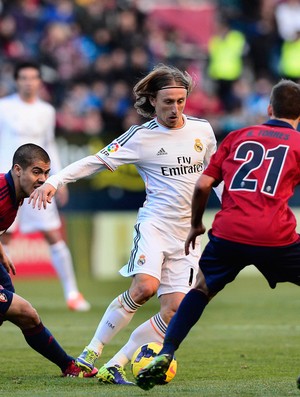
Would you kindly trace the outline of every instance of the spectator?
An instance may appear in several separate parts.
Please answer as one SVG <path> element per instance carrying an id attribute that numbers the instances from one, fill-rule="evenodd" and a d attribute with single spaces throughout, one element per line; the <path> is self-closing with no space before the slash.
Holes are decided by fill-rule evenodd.
<path id="1" fill-rule="evenodd" d="M 2 56 L 9 59 L 14 60 L 27 55 L 26 49 L 21 41 L 17 36 L 17 31 L 16 22 L 12 15 L 3 15 L 0 20 L 0 52 Z"/>
<path id="2" fill-rule="evenodd" d="M 288 41 L 295 40 L 298 32 L 300 31 L 300 0 L 287 0 L 280 2 L 279 1 L 275 9 L 275 16 L 277 24 L 278 30 L 280 36 L 283 41 Z"/>
<path id="3" fill-rule="evenodd" d="M 208 63 L 207 68 L 208 76 L 213 80 L 216 85 L 216 91 L 222 103 L 225 110 L 229 110 L 232 107 L 235 100 L 232 89 L 233 83 L 242 77 L 243 69 L 243 61 L 247 45 L 245 37 L 241 32 L 231 29 L 229 23 L 226 19 L 219 17 L 216 23 L 216 29 L 215 33 L 211 38 L 208 44 Z"/>
<path id="4" fill-rule="evenodd" d="M 296 81 L 300 78 L 300 56 L 299 58 L 300 50 L 300 27 L 299 31 L 295 33 L 292 40 L 284 40 L 282 44 L 280 58 L 279 70 L 281 75 L 286 78 L 291 80 Z"/>

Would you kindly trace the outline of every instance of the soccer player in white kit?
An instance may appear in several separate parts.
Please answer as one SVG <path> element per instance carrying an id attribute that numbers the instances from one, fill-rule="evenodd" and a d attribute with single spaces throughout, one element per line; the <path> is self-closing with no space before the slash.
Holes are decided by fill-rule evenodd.
<path id="1" fill-rule="evenodd" d="M 51 172 L 57 172 L 60 168 L 60 163 L 55 141 L 55 111 L 52 105 L 40 99 L 38 95 L 41 84 L 41 75 L 39 65 L 30 61 L 24 61 L 15 67 L 15 79 L 17 92 L 0 99 L 0 172 L 7 172 L 11 167 L 11 160 L 16 149 L 26 143 L 34 143 L 45 149 L 49 154 L 53 166 Z M 60 218 L 55 201 L 44 211 L 39 211 L 26 204 L 21 207 L 16 221 L 1 240 L 5 247 L 6 251 L 9 251 L 9 242 L 11 238 L 11 233 L 18 227 L 23 234 L 38 231 L 42 232 L 49 245 L 52 262 L 62 284 L 67 305 L 70 310 L 83 311 L 89 310 L 90 305 L 78 290 L 70 251 L 63 238 Z M 61 204 L 65 204 L 68 198 L 68 190 L 63 188 L 59 197 Z"/>
<path id="2" fill-rule="evenodd" d="M 45 184 L 31 195 L 30 202 L 35 206 L 46 207 L 58 188 L 68 183 L 106 169 L 113 171 L 122 164 L 134 164 L 145 183 L 146 191 L 146 199 L 143 206 L 139 210 L 134 231 L 132 250 L 128 263 L 119 271 L 123 276 L 132 278 L 130 287 L 111 302 L 103 316 L 92 339 L 75 362 L 86 370 L 93 369 L 95 361 L 101 354 L 103 347 L 123 328 L 129 323 L 139 307 L 157 293 L 160 303 L 160 312 L 134 330 L 128 341 L 114 357 L 99 370 L 97 377 L 101 382 L 128 385 L 133 385 L 126 377 L 124 366 L 128 363 L 136 349 L 141 345 L 150 341 L 162 342 L 169 322 L 186 293 L 194 286 L 197 274 L 200 274 L 198 263 L 200 251 L 200 240 L 187 257 L 184 252 L 184 243 L 190 227 L 191 217 L 191 197 L 197 179 L 207 165 L 216 148 L 216 141 L 211 125 L 206 121 L 183 114 L 187 98 L 192 89 L 193 81 L 190 75 L 175 68 L 164 65 L 159 65 L 133 87 L 136 98 L 135 107 L 140 114 L 153 119 L 142 125 L 135 125 L 99 152 L 73 163 L 49 178 Z"/>

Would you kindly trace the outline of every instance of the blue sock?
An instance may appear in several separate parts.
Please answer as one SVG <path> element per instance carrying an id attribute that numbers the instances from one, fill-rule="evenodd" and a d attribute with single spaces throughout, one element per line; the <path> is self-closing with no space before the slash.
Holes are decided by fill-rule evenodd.
<path id="1" fill-rule="evenodd" d="M 31 347 L 46 358 L 61 368 L 62 372 L 64 372 L 68 366 L 68 365 L 74 358 L 68 355 L 62 348 L 51 333 L 41 322 L 38 326 L 30 329 L 22 330 L 24 336 L 26 341 L 29 345 Z"/>
<path id="2" fill-rule="evenodd" d="M 206 295 L 200 291 L 195 289 L 191 289 L 182 301 L 176 313 L 173 317 L 168 326 L 164 341 L 163 347 L 159 354 L 169 354 L 174 355 L 175 350 L 177 350 L 179 346 L 185 338 L 192 327 L 194 326 L 201 316 L 208 302 L 208 299 Z"/>

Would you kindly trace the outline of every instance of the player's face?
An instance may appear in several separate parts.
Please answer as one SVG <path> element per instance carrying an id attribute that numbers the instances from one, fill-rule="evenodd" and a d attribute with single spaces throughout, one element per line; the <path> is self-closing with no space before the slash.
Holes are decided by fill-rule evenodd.
<path id="1" fill-rule="evenodd" d="M 159 90 L 156 97 L 151 99 L 151 103 L 155 108 L 157 118 L 159 123 L 171 129 L 176 128 L 181 128 L 184 122 L 182 116 L 185 106 L 187 97 L 187 93 L 186 89 L 182 88 L 171 88 L 167 89 Z"/>
<path id="2" fill-rule="evenodd" d="M 46 163 L 40 160 L 39 161 L 35 161 L 32 165 L 24 169 L 17 165 L 13 166 L 15 171 L 18 176 L 19 185 L 19 189 L 16 189 L 17 193 L 19 193 L 19 198 L 29 197 L 34 190 L 39 187 L 45 182 L 49 175 L 50 169 L 50 162 Z"/>
<path id="3" fill-rule="evenodd" d="M 22 99 L 26 100 L 35 99 L 39 91 L 41 83 L 41 79 L 39 73 L 39 71 L 34 68 L 29 67 L 20 70 L 16 81 L 18 92 Z"/>

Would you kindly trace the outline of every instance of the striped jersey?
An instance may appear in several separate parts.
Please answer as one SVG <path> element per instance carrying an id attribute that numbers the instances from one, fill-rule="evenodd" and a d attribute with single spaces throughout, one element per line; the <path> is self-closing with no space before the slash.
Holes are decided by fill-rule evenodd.
<path id="1" fill-rule="evenodd" d="M 216 150 L 216 139 L 210 123 L 205 120 L 184 115 L 184 124 L 181 128 L 171 129 L 159 124 L 156 118 L 139 126 L 135 125 L 100 151 L 96 155 L 105 166 L 112 171 L 122 164 L 134 164 L 145 184 L 146 194 L 146 199 L 138 214 L 138 222 L 147 220 L 154 223 L 163 230 L 167 230 L 180 238 L 185 239 L 190 228 L 191 202 L 194 186 L 196 181 L 208 164 L 212 155 Z"/>

